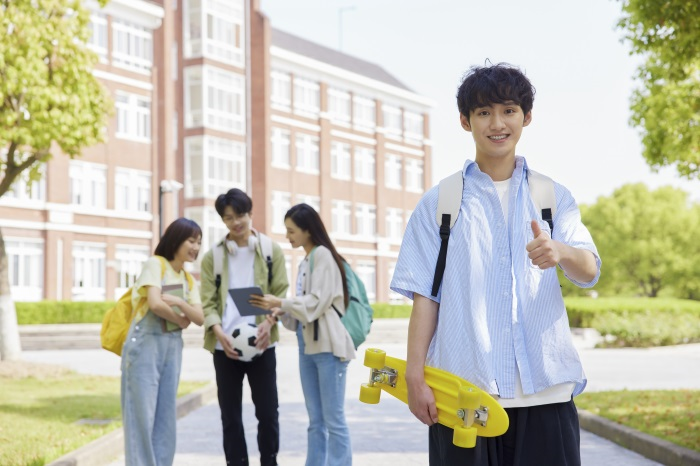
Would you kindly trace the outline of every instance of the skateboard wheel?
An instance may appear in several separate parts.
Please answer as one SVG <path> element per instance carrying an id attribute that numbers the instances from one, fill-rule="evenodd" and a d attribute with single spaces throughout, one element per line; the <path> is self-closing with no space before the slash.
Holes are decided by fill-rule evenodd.
<path id="1" fill-rule="evenodd" d="M 374 348 L 370 348 L 365 351 L 364 365 L 373 369 L 381 369 L 385 367 L 385 362 L 386 352 L 382 350 Z"/>
<path id="2" fill-rule="evenodd" d="M 480 408 L 480 393 L 466 386 L 460 386 L 458 393 L 458 403 L 461 408 L 465 409 L 474 410 Z"/>
<path id="3" fill-rule="evenodd" d="M 369 404 L 376 404 L 380 401 L 381 388 L 374 386 L 369 386 L 369 384 L 362 384 L 361 386 L 359 398 L 361 402 Z"/>
<path id="4" fill-rule="evenodd" d="M 459 425 L 454 426 L 453 443 L 454 445 L 463 448 L 474 448 L 476 444 L 477 434 L 477 429 L 474 427 L 467 427 Z"/>

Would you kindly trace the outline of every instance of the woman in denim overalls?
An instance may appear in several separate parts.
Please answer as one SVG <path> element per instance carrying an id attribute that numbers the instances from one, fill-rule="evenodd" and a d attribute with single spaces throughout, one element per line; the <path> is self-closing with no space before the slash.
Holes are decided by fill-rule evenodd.
<path id="1" fill-rule="evenodd" d="M 127 466 L 172 466 L 175 453 L 176 435 L 176 396 L 182 360 L 182 330 L 192 323 L 202 326 L 203 315 L 198 286 L 184 270 L 184 263 L 196 261 L 201 243 L 201 229 L 195 222 L 184 218 L 179 218 L 166 229 L 155 250 L 155 255 L 145 262 L 142 271 L 133 288 L 132 304 L 136 314 L 132 322 L 122 353 L 121 401 Z"/>

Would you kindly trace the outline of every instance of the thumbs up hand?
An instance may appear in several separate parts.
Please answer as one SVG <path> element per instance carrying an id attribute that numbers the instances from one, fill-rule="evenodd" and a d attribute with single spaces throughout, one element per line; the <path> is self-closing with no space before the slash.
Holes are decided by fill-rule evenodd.
<path id="1" fill-rule="evenodd" d="M 533 265 L 542 269 L 547 269 L 556 266 L 561 259 L 558 243 L 551 238 L 547 233 L 542 231 L 537 221 L 532 219 L 531 224 L 534 239 L 525 246 L 528 252 L 528 256 L 531 260 Z"/>

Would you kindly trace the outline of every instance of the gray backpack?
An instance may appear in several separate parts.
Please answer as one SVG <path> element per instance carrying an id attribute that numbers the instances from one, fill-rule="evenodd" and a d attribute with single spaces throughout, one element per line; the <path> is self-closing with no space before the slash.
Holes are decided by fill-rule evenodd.
<path id="1" fill-rule="evenodd" d="M 461 170 L 440 181 L 439 186 L 438 205 L 436 213 L 436 221 L 440 228 L 441 245 L 436 265 L 431 295 L 436 297 L 442 281 L 446 264 L 447 248 L 451 229 L 457 221 L 461 207 L 463 188 L 463 174 Z M 553 179 L 529 169 L 527 173 L 530 195 L 535 205 L 541 212 L 542 220 L 546 221 L 553 232 L 553 218 L 556 211 L 556 205 Z"/>

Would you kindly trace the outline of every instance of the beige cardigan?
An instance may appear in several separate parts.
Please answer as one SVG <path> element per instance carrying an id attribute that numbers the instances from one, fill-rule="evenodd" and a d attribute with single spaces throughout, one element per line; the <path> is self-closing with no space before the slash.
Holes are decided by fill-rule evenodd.
<path id="1" fill-rule="evenodd" d="M 284 326 L 292 331 L 296 331 L 298 325 L 302 324 L 305 347 L 305 354 L 315 354 L 325 352 L 331 352 L 337 357 L 346 360 L 355 359 L 355 351 L 352 339 L 335 311 L 331 306 L 333 304 L 343 315 L 345 311 L 342 276 L 331 252 L 325 246 L 318 246 L 313 252 L 313 271 L 308 271 L 303 279 L 302 286 L 303 294 L 292 299 L 282 299 L 281 309 L 286 312 L 281 318 Z M 318 318 L 318 339 L 314 342 L 314 322 Z"/>

